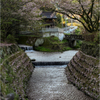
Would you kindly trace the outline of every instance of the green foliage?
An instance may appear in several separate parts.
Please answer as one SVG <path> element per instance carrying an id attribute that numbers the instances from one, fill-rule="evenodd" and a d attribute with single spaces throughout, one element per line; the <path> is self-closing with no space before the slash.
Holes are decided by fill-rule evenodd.
<path id="1" fill-rule="evenodd" d="M 19 95 L 15 93 L 15 97 L 14 100 L 19 100 Z"/>
<path id="2" fill-rule="evenodd" d="M 2 5 L 1 10 L 2 10 L 1 15 L 1 41 L 4 42 L 5 41 L 7 36 L 9 35 L 7 34 L 14 34 L 18 32 L 20 28 L 19 25 L 19 24 L 21 21 L 19 18 L 19 17 L 18 13 L 16 16 L 12 13 L 15 12 L 19 9 L 19 6 L 16 5 L 18 5 L 20 1 L 16 2 L 15 1 L 15 0 L 10 1 L 6 0 L 2 0 L 1 3 L 1 7 Z"/>
<path id="3" fill-rule="evenodd" d="M 16 41 L 20 44 L 23 44 L 31 46 L 33 46 L 37 38 L 41 38 L 40 37 L 39 35 L 19 35 L 18 37 L 18 41 Z M 31 39 L 33 42 L 34 43 L 31 43 Z"/>
<path id="4" fill-rule="evenodd" d="M 71 47 L 67 47 L 66 50 L 72 50 L 72 48 Z"/>
<path id="5" fill-rule="evenodd" d="M 49 40 L 58 42 L 59 40 L 59 38 L 54 36 L 52 36 L 48 38 Z"/>
<path id="6" fill-rule="evenodd" d="M 34 33 L 35 33 L 42 27 L 41 22 L 42 21 L 33 20 L 35 21 L 31 20 L 30 19 L 30 18 L 34 18 L 33 17 L 38 19 L 39 18 L 41 17 L 38 15 L 38 10 L 37 13 L 35 10 L 34 13 L 35 11 L 34 15 L 32 15 L 29 13 L 32 12 L 27 9 L 27 12 L 25 9 L 24 11 L 22 10 L 23 6 L 24 6 L 29 2 L 31 1 L 27 1 L 27 2 L 23 0 L 10 0 L 12 1 L 8 0 L 1 0 L 1 7 L 2 5 L 1 9 L 2 13 L 1 11 L 1 33 L 0 38 L 1 36 L 1 42 L 5 42 L 8 35 L 11 34 L 19 34 L 20 30 L 21 31 L 29 30 L 33 32 L 33 26 L 34 28 Z M 23 16 L 22 14 L 24 13 L 25 15 Z"/>
<path id="7" fill-rule="evenodd" d="M 50 8 L 48 7 L 44 6 L 39 9 L 46 12 L 54 10 L 52 9 L 54 8 Z"/>
<path id="8" fill-rule="evenodd" d="M 57 22 L 60 23 L 61 23 L 61 15 L 59 14 L 55 15 L 57 16 Z"/>
<path id="9" fill-rule="evenodd" d="M 64 33 L 64 35 L 70 35 L 72 33 Z"/>
<path id="10" fill-rule="evenodd" d="M 36 50 L 41 51 L 49 52 L 52 51 L 48 48 L 42 46 L 38 46 L 36 49 Z"/>
<path id="11" fill-rule="evenodd" d="M 59 14 L 55 15 L 57 16 L 57 19 L 55 21 L 55 25 L 60 28 L 62 28 L 61 19 L 61 15 Z"/>
<path id="12" fill-rule="evenodd" d="M 59 38 L 54 36 L 50 36 L 52 37 L 44 37 L 45 43 L 44 41 L 44 45 L 48 45 L 49 43 L 49 45 L 55 43 L 56 41 L 56 43 L 60 42 Z"/>
<path id="13" fill-rule="evenodd" d="M 83 35 L 84 40 L 88 42 L 92 42 L 98 44 L 99 44 L 100 39 L 99 41 L 100 38 L 100 35 L 99 31 L 95 31 L 91 33 L 85 30 L 85 31 Z"/>
<path id="14" fill-rule="evenodd" d="M 60 41 L 60 43 L 68 43 L 67 39 L 62 39 L 64 40 Z"/>
<path id="15" fill-rule="evenodd" d="M 92 42 L 99 44 L 100 42 L 100 33 L 98 32 L 95 36 L 94 41 Z"/>
<path id="16" fill-rule="evenodd" d="M 41 28 L 46 26 L 46 25 L 42 23 L 44 22 L 41 18 L 41 21 L 36 21 L 32 24 L 32 28 L 29 29 L 30 32 L 31 30 L 31 32 L 36 34 L 36 35 L 40 35 L 36 33 L 39 33 L 41 29 Z"/>
<path id="17" fill-rule="evenodd" d="M 76 42 L 76 46 L 74 46 L 75 49 L 80 48 L 82 44 L 82 42 L 83 41 L 79 40 L 77 41 Z"/>
<path id="18" fill-rule="evenodd" d="M 64 39 L 65 40 L 60 41 L 58 37 L 52 36 L 50 37 L 44 37 L 44 44 L 43 42 L 42 46 L 36 47 L 34 48 L 39 51 L 53 52 L 60 52 L 68 50 L 72 50 L 71 49 L 69 46 L 67 49 L 68 44 L 67 46 L 68 42 L 68 41 Z"/>
<path id="19" fill-rule="evenodd" d="M 78 27 L 75 31 L 76 36 L 77 35 L 80 35 L 82 32 Z"/>
<path id="20" fill-rule="evenodd" d="M 8 42 L 6 43 L 16 43 L 15 38 L 13 35 L 9 34 L 7 37 L 6 41 Z"/>
<path id="21" fill-rule="evenodd" d="M 6 78 L 6 82 L 7 81 L 10 83 L 12 83 L 12 79 L 13 80 L 11 76 L 10 78 L 7 74 Z"/>

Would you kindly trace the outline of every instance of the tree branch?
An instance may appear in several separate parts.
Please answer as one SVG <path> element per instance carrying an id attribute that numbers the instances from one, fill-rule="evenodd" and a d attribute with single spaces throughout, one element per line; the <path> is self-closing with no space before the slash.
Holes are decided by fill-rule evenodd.
<path id="1" fill-rule="evenodd" d="M 92 4 L 88 12 L 88 15 L 90 13 L 91 14 L 90 17 L 92 18 L 93 11 L 94 1 L 95 0 L 91 0 Z"/>
<path id="2" fill-rule="evenodd" d="M 68 17 L 72 19 L 77 20 L 81 23 L 82 23 L 82 24 L 87 31 L 91 32 L 84 23 L 85 22 L 83 22 L 77 18 L 75 16 L 74 18 L 68 14 L 64 12 L 55 10 L 55 12 L 61 13 L 68 16 Z"/>

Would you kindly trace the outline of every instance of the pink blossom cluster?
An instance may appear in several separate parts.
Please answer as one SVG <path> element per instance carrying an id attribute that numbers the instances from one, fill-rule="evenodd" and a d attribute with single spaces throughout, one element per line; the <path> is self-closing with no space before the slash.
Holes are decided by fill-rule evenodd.
<path id="1" fill-rule="evenodd" d="M 39 5 L 35 3 L 34 0 L 33 1 L 27 0 L 22 0 L 21 4 L 22 3 L 23 4 L 21 8 L 21 9 L 18 10 L 18 14 L 19 14 L 23 17 L 28 21 L 30 21 L 31 20 L 32 21 L 38 20 L 42 19 L 39 17 L 40 13 L 41 12 L 39 8 L 41 7 L 37 6 Z"/>

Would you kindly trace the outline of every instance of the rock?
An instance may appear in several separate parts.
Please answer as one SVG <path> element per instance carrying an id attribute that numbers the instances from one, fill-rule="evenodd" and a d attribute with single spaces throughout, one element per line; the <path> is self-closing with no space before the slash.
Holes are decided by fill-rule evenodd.
<path id="1" fill-rule="evenodd" d="M 6 100 L 14 100 L 14 93 L 11 93 L 6 96 Z"/>
<path id="2" fill-rule="evenodd" d="M 43 44 L 44 42 L 45 41 L 41 38 L 42 39 L 37 39 L 35 43 L 35 46 L 38 46 Z"/>
<path id="3" fill-rule="evenodd" d="M 61 58 L 61 56 L 58 57 Z"/>

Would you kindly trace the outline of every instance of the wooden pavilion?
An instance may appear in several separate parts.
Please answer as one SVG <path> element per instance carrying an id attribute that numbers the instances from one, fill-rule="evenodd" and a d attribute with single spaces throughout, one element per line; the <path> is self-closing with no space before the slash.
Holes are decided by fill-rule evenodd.
<path id="1" fill-rule="evenodd" d="M 42 14 L 41 14 L 44 20 L 44 24 L 46 24 L 45 28 L 54 28 L 55 24 L 54 20 L 57 19 L 56 14 L 55 12 L 42 12 Z"/>

